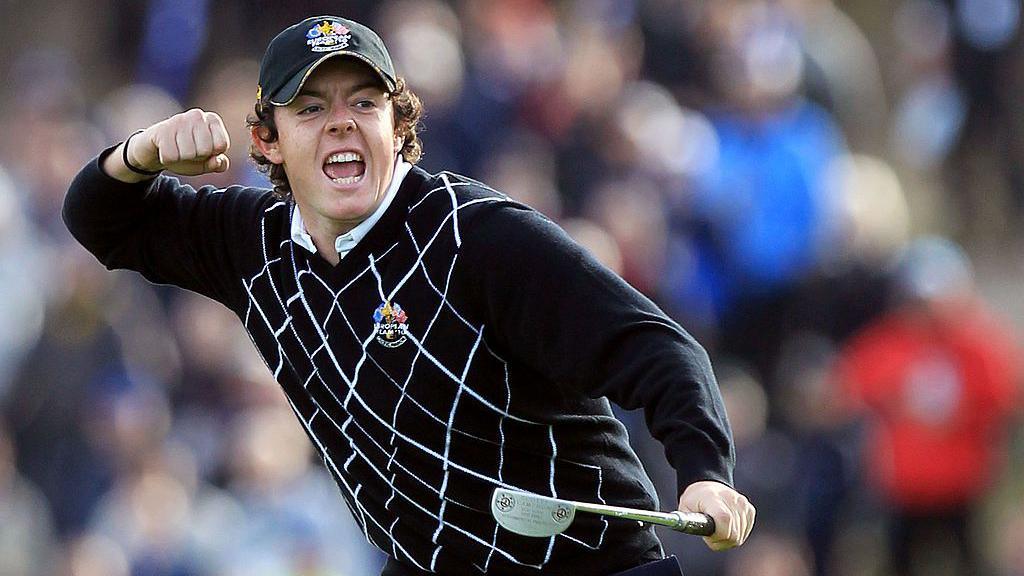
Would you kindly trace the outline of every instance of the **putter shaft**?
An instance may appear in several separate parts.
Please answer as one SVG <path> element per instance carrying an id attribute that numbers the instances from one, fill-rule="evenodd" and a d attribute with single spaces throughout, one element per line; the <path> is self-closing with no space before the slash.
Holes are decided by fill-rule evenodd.
<path id="1" fill-rule="evenodd" d="M 667 527 L 673 530 L 693 535 L 708 536 L 714 533 L 716 528 L 714 520 L 707 514 L 676 511 L 670 512 L 649 511 L 622 507 L 578 502 L 570 502 L 578 511 L 638 521 Z"/>

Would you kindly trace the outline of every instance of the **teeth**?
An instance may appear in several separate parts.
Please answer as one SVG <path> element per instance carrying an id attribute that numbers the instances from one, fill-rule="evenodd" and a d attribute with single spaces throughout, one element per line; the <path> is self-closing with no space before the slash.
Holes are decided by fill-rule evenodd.
<path id="1" fill-rule="evenodd" d="M 355 176 L 331 179 L 334 183 L 343 185 L 352 184 L 357 182 L 362 179 L 363 175 Z"/>
<path id="2" fill-rule="evenodd" d="M 338 163 L 356 161 L 363 161 L 361 154 L 354 152 L 347 152 L 341 153 L 334 154 L 328 157 L 325 163 Z"/>

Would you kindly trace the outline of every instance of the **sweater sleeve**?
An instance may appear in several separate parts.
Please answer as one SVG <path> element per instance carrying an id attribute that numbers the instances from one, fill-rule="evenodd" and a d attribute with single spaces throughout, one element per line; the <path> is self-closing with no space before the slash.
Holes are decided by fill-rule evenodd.
<path id="1" fill-rule="evenodd" d="M 679 492 L 694 481 L 715 480 L 731 486 L 735 455 L 731 432 L 718 386 L 706 351 L 676 323 L 668 318 L 657 306 L 600 263 L 566 235 L 562 229 L 533 210 L 509 204 L 480 211 L 462 247 L 464 262 L 478 284 L 474 288 L 483 300 L 483 309 L 493 337 L 512 355 L 551 380 L 594 398 L 604 396 L 626 409 L 643 408 L 650 433 L 664 445 L 669 462 L 676 469 Z"/>
<path id="2" fill-rule="evenodd" d="M 233 308 L 242 296 L 240 277 L 245 247 L 254 243 L 252 232 L 258 220 L 260 195 L 256 190 L 235 187 L 219 190 L 209 186 L 196 189 L 166 175 L 136 184 L 124 183 L 109 176 L 101 168 L 102 160 L 113 150 L 109 148 L 84 167 L 73 181 L 65 198 L 62 215 L 70 233 L 108 269 L 127 269 L 137 271 L 151 282 L 179 286 L 212 298 Z"/>

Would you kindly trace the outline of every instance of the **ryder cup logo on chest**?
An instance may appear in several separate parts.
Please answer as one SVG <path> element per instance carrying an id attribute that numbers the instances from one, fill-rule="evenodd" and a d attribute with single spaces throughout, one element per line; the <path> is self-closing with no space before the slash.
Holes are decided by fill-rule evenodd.
<path id="1" fill-rule="evenodd" d="M 407 315 L 398 303 L 383 302 L 374 312 L 373 317 L 375 324 L 376 341 L 385 347 L 392 348 L 400 346 L 407 340 Z"/>
<path id="2" fill-rule="evenodd" d="M 351 38 L 350 30 L 345 26 L 339 22 L 331 20 L 325 20 L 311 27 L 306 33 L 307 45 L 315 52 L 324 52 L 342 49 L 347 47 Z"/>

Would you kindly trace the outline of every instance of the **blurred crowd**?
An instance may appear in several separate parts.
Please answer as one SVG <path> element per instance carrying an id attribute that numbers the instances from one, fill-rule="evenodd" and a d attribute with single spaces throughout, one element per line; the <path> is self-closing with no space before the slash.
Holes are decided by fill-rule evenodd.
<path id="1" fill-rule="evenodd" d="M 259 56 L 276 31 L 311 14 L 338 14 L 369 23 L 386 39 L 400 73 L 426 103 L 423 167 L 463 172 L 543 211 L 699 338 L 712 354 L 739 450 L 735 485 L 758 506 L 758 523 L 747 545 L 729 553 L 711 553 L 695 538 L 662 533 L 667 551 L 680 555 L 687 576 L 940 575 L 1024 576 L 1024 436 L 1020 432 L 1020 337 L 1024 315 L 1024 47 L 1021 0 L 298 0 L 287 2 L 227 0 L 0 0 L 0 318 L 0 576 L 367 576 L 377 574 L 383 558 L 370 548 L 236 319 L 219 305 L 183 291 L 150 285 L 132 273 L 108 273 L 72 240 L 59 219 L 63 194 L 76 171 L 101 149 L 162 118 L 194 106 L 221 113 L 232 135 L 231 170 L 196 182 L 267 184 L 247 158 L 245 118 L 254 103 Z M 674 476 L 638 412 L 622 412 L 634 442 L 659 488 L 664 509 L 674 507 Z"/>

